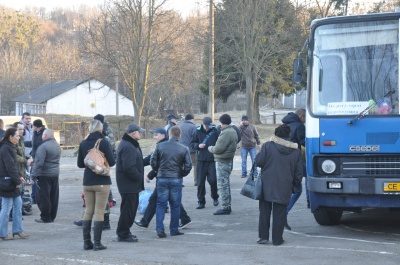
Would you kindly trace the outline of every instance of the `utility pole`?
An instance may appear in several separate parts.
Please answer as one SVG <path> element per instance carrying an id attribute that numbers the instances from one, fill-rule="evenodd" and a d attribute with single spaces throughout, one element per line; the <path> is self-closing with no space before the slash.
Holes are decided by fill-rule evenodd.
<path id="1" fill-rule="evenodd" d="M 215 81 L 214 68 L 214 0 L 210 0 L 209 15 L 209 68 L 209 106 L 208 111 L 210 114 L 212 120 L 214 121 L 214 85 Z"/>

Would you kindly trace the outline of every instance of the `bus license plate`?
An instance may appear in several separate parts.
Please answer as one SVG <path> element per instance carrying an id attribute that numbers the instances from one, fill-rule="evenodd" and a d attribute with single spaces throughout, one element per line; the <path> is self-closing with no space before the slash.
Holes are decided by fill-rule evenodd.
<path id="1" fill-rule="evenodd" d="M 400 182 L 385 182 L 384 185 L 384 191 L 391 192 L 400 191 Z"/>

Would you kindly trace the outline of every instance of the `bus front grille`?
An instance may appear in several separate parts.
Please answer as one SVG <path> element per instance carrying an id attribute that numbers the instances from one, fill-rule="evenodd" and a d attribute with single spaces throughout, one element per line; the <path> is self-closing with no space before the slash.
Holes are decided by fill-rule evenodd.
<path id="1" fill-rule="evenodd" d="M 353 175 L 368 176 L 384 177 L 393 176 L 400 176 L 400 156 L 369 156 L 357 157 L 353 156 L 351 157 L 345 157 L 341 159 L 341 173 L 344 175 L 348 175 L 355 176 Z"/>

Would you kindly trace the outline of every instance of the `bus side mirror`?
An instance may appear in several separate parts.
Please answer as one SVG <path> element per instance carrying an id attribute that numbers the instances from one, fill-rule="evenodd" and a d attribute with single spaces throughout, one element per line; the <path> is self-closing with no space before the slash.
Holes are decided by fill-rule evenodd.
<path id="1" fill-rule="evenodd" d="M 294 59 L 293 70 L 293 82 L 298 83 L 300 83 L 302 81 L 303 77 L 303 59 L 299 58 L 295 58 L 297 59 Z"/>

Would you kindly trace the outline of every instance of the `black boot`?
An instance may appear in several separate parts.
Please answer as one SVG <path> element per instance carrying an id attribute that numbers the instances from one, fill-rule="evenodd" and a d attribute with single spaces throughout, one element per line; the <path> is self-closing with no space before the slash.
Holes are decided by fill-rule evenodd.
<path id="1" fill-rule="evenodd" d="M 84 246 L 84 250 L 88 250 L 93 249 L 93 244 L 91 240 L 91 228 L 92 220 L 83 220 L 82 222 L 83 232 Z"/>
<path id="2" fill-rule="evenodd" d="M 110 224 L 109 217 L 109 213 L 105 213 L 104 216 L 103 230 L 109 230 L 111 229 Z"/>
<path id="3" fill-rule="evenodd" d="M 101 238 L 103 226 L 104 221 L 94 221 L 94 228 L 93 226 L 94 234 L 94 246 L 93 248 L 96 252 L 98 250 L 102 250 L 107 249 L 107 247 L 102 245 L 101 242 Z"/>

